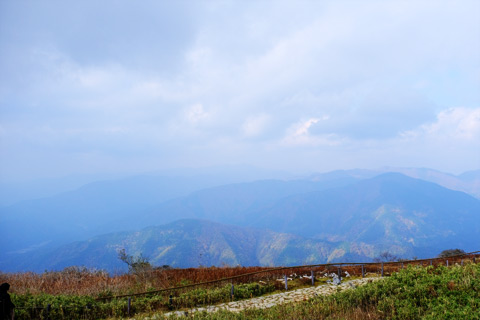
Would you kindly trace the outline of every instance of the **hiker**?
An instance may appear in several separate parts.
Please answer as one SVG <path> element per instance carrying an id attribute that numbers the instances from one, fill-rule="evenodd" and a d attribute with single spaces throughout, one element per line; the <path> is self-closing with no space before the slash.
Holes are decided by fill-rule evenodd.
<path id="1" fill-rule="evenodd" d="M 14 318 L 14 309 L 15 307 L 10 298 L 10 295 L 6 292 L 9 290 L 10 286 L 8 283 L 4 283 L 0 285 L 0 319 L 3 320 L 13 320 Z"/>

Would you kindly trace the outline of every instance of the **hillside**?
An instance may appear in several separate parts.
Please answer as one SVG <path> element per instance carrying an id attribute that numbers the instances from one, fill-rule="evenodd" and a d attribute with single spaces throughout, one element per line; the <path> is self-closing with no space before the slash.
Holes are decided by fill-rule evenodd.
<path id="1" fill-rule="evenodd" d="M 480 200 L 461 192 L 448 189 L 433 183 L 413 178 L 397 173 L 386 173 L 373 178 L 355 181 L 334 187 L 308 192 L 304 189 L 299 193 L 276 198 L 269 196 L 269 189 L 266 184 L 255 189 L 252 183 L 246 191 L 249 197 L 237 190 L 226 195 L 221 193 L 224 187 L 204 190 L 185 197 L 172 200 L 156 207 L 149 218 L 150 223 L 167 221 L 176 217 L 194 217 L 227 223 L 265 228 L 278 232 L 292 233 L 309 238 L 314 238 L 343 243 L 338 249 L 337 258 L 349 253 L 372 257 L 380 250 L 392 251 L 401 256 L 425 256 L 449 246 L 474 249 L 479 244 L 476 236 L 480 231 Z"/>
<path id="2" fill-rule="evenodd" d="M 131 246 L 132 252 L 148 254 L 160 264 L 193 266 L 225 263 L 229 264 L 262 265 L 301 263 L 305 260 L 320 259 L 343 261 L 347 259 L 370 260 L 385 250 L 402 257 L 425 257 L 449 247 L 457 247 L 465 250 L 476 249 L 479 245 L 477 236 L 480 232 L 480 200 L 465 193 L 448 189 L 436 184 L 396 173 L 388 173 L 366 178 L 373 174 L 368 171 L 341 171 L 311 176 L 303 180 L 266 180 L 209 187 L 172 199 L 177 194 L 200 186 L 181 179 L 174 181 L 141 179 L 88 185 L 76 191 L 49 198 L 20 203 L 3 210 L 0 220 L 4 229 L 1 246 L 8 249 L 0 253 L 0 270 L 27 270 L 31 268 L 55 268 L 71 264 L 80 264 L 106 268 L 118 267 L 114 248 L 148 240 L 148 245 Z M 141 231 L 138 239 L 131 238 L 134 230 L 171 223 L 180 219 L 205 219 L 202 233 L 188 224 L 175 226 L 176 232 L 162 239 L 148 234 L 148 228 Z M 267 250 L 271 246 L 278 243 L 264 235 L 273 236 L 272 232 L 286 234 L 300 241 L 296 245 L 292 239 L 288 242 L 295 250 L 282 247 L 278 254 Z M 319 255 L 310 256 L 308 252 L 320 243 L 329 243 L 328 250 Z M 223 229 L 206 221 L 238 226 Z M 188 238 L 174 238 L 181 234 L 191 234 L 190 242 L 181 242 Z M 201 250 L 195 249 L 197 245 L 209 251 L 199 259 Z M 254 247 L 263 245 L 267 251 L 260 254 Z M 252 229 L 270 229 L 262 233 L 254 233 Z M 234 243 L 251 243 L 237 248 Z M 155 245 L 166 252 L 154 252 Z M 466 174 L 470 179 L 475 180 L 475 174 Z M 257 244 L 251 245 L 253 237 Z M 171 243 L 185 243 L 178 246 Z"/>
<path id="3" fill-rule="evenodd" d="M 152 264 L 157 266 L 168 265 L 181 268 L 216 265 L 245 266 L 264 266 L 293 265 L 324 262 L 328 261 L 328 254 L 332 251 L 333 245 L 319 240 L 306 239 L 292 234 L 277 233 L 262 229 L 245 228 L 198 220 L 181 220 L 166 225 L 147 228 L 139 231 L 114 233 L 92 238 L 86 241 L 77 242 L 62 246 L 56 249 L 18 256 L 17 269 L 42 271 L 54 269 L 58 270 L 70 266 L 75 265 L 112 271 L 126 271 L 126 265 L 118 259 L 118 250 L 125 248 L 128 253 L 135 256 L 141 254 L 149 259 Z M 9 269 L 4 264 L 2 270 Z"/>
<path id="4" fill-rule="evenodd" d="M 232 224 L 256 226 L 249 223 L 251 214 L 255 214 L 260 211 L 267 210 L 280 200 L 290 196 L 304 194 L 352 184 L 359 180 L 346 173 L 316 177 L 315 179 L 282 181 L 278 180 L 264 180 L 245 183 L 232 184 L 205 189 L 194 192 L 185 197 L 181 197 L 167 201 L 148 210 L 138 223 L 145 226 L 155 224 L 170 222 L 180 218 L 197 218 Z"/>
<path id="5" fill-rule="evenodd" d="M 40 248 L 51 248 L 74 241 L 85 240 L 93 236 L 125 230 L 136 230 L 140 228 L 167 223 L 184 218 L 206 218 L 226 223 L 237 224 L 235 217 L 240 218 L 243 212 L 270 206 L 278 200 L 290 195 L 324 189 L 333 186 L 348 184 L 357 180 L 346 175 L 327 177 L 320 181 L 300 180 L 265 180 L 217 185 L 235 178 L 214 175 L 178 176 L 139 176 L 121 180 L 105 181 L 88 184 L 78 189 L 51 197 L 26 201 L 0 209 L 0 222 L 4 229 L 0 242 L 1 246 L 8 249 L 0 253 L 0 265 L 16 265 L 17 255 L 27 252 L 31 253 Z M 212 215 L 216 215 L 219 219 L 212 219 Z M 250 177 L 245 174 L 244 179 Z M 158 212 L 163 212 L 159 217 Z"/>
<path id="6" fill-rule="evenodd" d="M 12 250 L 24 249 L 30 246 L 46 242 L 60 242 L 71 241 L 89 237 L 95 234 L 115 231 L 106 226 L 116 219 L 129 216 L 132 211 L 143 210 L 162 201 L 187 194 L 195 190 L 209 185 L 193 179 L 184 179 L 177 177 L 138 176 L 120 180 L 102 181 L 90 183 L 73 191 L 63 193 L 50 197 L 25 201 L 1 209 L 0 220 L 5 229 L 2 240 L 9 239 L 8 247 Z M 121 231 L 126 226 L 121 226 Z M 20 233 L 23 237 L 17 237 Z M 3 242 L 1 246 L 7 246 Z"/>
<path id="7" fill-rule="evenodd" d="M 194 318 L 200 320 L 215 320 L 230 319 L 234 320 L 255 319 L 367 319 L 379 320 L 388 319 L 406 320 L 435 319 L 462 319 L 469 320 L 480 319 L 480 293 L 478 289 L 480 282 L 478 275 L 480 268 L 479 264 L 469 264 L 463 267 L 458 265 L 453 267 L 421 268 L 409 267 L 379 281 L 375 281 L 362 286 L 348 286 L 353 289 L 342 291 L 338 287 L 335 294 L 329 295 L 319 294 L 312 299 L 290 303 L 279 304 L 269 308 L 248 308 L 240 311 L 222 310 L 211 312 L 195 313 Z M 153 319 L 171 319 L 158 313 Z M 152 319 L 146 317 L 140 319 Z"/>
<path id="8" fill-rule="evenodd" d="M 395 173 L 388 173 L 344 187 L 294 196 L 283 199 L 267 210 L 252 213 L 250 223 L 257 226 L 268 226 L 278 232 L 288 232 L 307 237 L 313 237 L 330 241 L 346 241 L 350 243 L 374 246 L 378 250 L 388 250 L 398 254 L 425 255 L 445 247 L 455 246 L 470 249 L 476 248 L 479 244 L 477 236 L 480 232 L 480 200 L 461 192 L 453 191 L 432 183 Z"/>
<path id="9" fill-rule="evenodd" d="M 229 174 L 217 168 L 217 171 L 190 173 L 175 172 L 178 175 L 144 175 L 114 180 L 99 181 L 87 184 L 77 189 L 44 198 L 27 200 L 5 207 L 0 207 L 0 222 L 3 227 L 3 235 L 0 239 L 0 246 L 9 248 L 9 252 L 30 250 L 50 244 L 66 243 L 77 240 L 86 239 L 92 236 L 116 231 L 129 230 L 150 225 L 132 225 L 132 213 L 138 214 L 144 212 L 149 208 L 167 200 L 187 195 L 195 191 L 220 185 L 253 179 L 251 175 L 244 173 L 243 177 Z"/>
<path id="10" fill-rule="evenodd" d="M 1 282 L 11 283 L 15 289 L 12 298 L 17 307 L 15 317 L 21 319 L 121 319 L 134 317 L 138 319 L 160 319 L 183 318 L 187 310 L 188 317 L 198 319 L 392 319 L 475 319 L 480 309 L 479 290 L 479 274 L 478 254 L 446 259 L 416 260 L 383 264 L 370 264 L 362 266 L 342 265 L 343 283 L 336 285 L 330 283 L 331 275 L 326 275 L 325 268 L 336 270 L 338 266 L 321 265 L 304 267 L 280 268 L 237 267 L 177 269 L 165 268 L 121 275 L 110 275 L 105 272 L 80 268 L 70 268 L 59 272 L 0 274 Z M 277 279 L 287 274 L 292 275 L 288 281 L 288 291 Z M 300 275 L 314 273 L 313 281 Z M 364 266 L 370 274 L 363 279 L 362 272 Z M 378 274 L 381 266 L 385 269 L 383 278 Z M 234 295 L 230 296 L 234 282 Z M 197 285 L 184 285 L 193 282 Z"/>

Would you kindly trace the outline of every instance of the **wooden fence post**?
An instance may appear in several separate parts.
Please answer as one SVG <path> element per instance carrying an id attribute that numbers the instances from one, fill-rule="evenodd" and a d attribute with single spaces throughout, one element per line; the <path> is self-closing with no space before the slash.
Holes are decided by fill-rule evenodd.
<path id="1" fill-rule="evenodd" d="M 362 278 L 366 277 L 365 276 L 364 267 L 363 263 L 361 266 Z"/>
<path id="2" fill-rule="evenodd" d="M 446 263 L 447 268 L 449 266 L 449 262 L 447 258 Z"/>
<path id="3" fill-rule="evenodd" d="M 131 297 L 128 297 L 128 302 L 127 311 L 127 315 L 130 315 L 131 305 Z"/>
<path id="4" fill-rule="evenodd" d="M 315 284 L 315 279 L 313 269 L 311 271 L 311 278 L 312 286 L 316 285 Z"/>
<path id="5" fill-rule="evenodd" d="M 234 298 L 234 286 L 233 281 L 231 285 L 231 291 L 230 293 L 231 297 L 232 302 Z"/>
<path id="6" fill-rule="evenodd" d="M 88 315 L 90 315 L 90 310 L 92 307 L 92 306 L 89 302 L 85 307 L 85 311 L 86 315 L 85 319 L 87 319 Z"/>
<path id="7" fill-rule="evenodd" d="M 287 276 L 285 273 L 284 277 L 285 283 L 285 290 L 288 291 L 288 283 Z"/>
<path id="8" fill-rule="evenodd" d="M 430 266 L 434 265 L 433 264 L 433 260 L 431 258 L 430 262 Z"/>
<path id="9" fill-rule="evenodd" d="M 381 277 L 385 276 L 384 275 L 384 264 L 382 261 L 381 266 Z"/>

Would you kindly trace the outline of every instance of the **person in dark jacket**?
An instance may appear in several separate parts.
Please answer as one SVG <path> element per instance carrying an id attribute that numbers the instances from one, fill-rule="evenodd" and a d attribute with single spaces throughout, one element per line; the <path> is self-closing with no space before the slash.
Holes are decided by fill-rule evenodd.
<path id="1" fill-rule="evenodd" d="M 3 320 L 13 320 L 14 318 L 14 309 L 15 307 L 10 298 L 10 295 L 6 292 L 9 290 L 10 286 L 8 283 L 4 283 L 0 285 L 0 319 Z"/>

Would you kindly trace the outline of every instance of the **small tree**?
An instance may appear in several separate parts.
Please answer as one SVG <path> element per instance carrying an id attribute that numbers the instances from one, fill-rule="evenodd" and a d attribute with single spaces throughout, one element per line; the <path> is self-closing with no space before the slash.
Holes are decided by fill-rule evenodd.
<path id="1" fill-rule="evenodd" d="M 153 268 L 148 259 L 141 254 L 137 257 L 133 257 L 133 256 L 127 254 L 125 249 L 124 248 L 118 251 L 118 257 L 119 259 L 127 264 L 129 269 L 129 273 L 134 274 L 138 276 L 143 275 L 147 272 L 152 271 Z"/>
<path id="2" fill-rule="evenodd" d="M 450 257 L 453 256 L 465 254 L 465 251 L 461 249 L 446 249 L 448 250 L 444 250 L 437 256 L 440 258 Z"/>
<path id="3" fill-rule="evenodd" d="M 399 261 L 400 259 L 398 256 L 394 255 L 387 251 L 384 251 L 378 256 L 373 259 L 374 262 L 386 262 Z"/>

